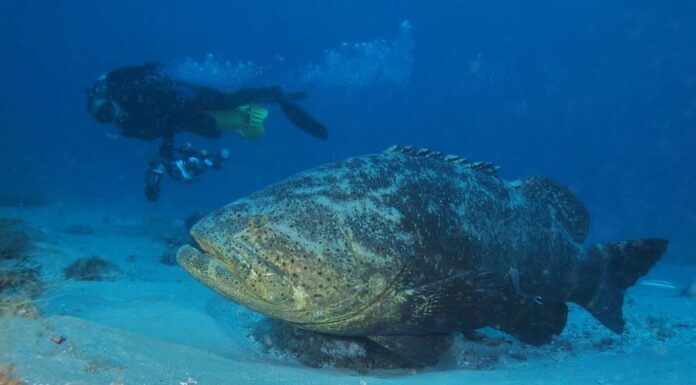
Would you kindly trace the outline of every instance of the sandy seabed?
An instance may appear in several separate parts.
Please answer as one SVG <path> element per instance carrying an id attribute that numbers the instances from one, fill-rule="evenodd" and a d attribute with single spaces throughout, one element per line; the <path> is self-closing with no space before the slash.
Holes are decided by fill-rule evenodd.
<path id="1" fill-rule="evenodd" d="M 40 312 L 34 317 L 0 317 L 0 362 L 13 365 L 16 377 L 27 384 L 184 384 L 293 384 L 367 385 L 380 384 L 560 384 L 572 385 L 663 384 L 696 385 L 696 298 L 679 295 L 678 290 L 639 285 L 629 290 L 624 308 L 628 331 L 620 336 L 613 335 L 578 307 L 572 306 L 568 326 L 553 344 L 538 348 L 529 347 L 497 335 L 495 346 L 481 346 L 459 338 L 438 367 L 417 371 L 383 371 L 364 374 L 338 368 L 308 368 L 279 352 L 268 353 L 250 336 L 260 316 L 222 299 L 187 275 L 170 261 L 178 241 L 185 241 L 184 218 L 146 217 L 136 211 L 53 205 L 30 208 L 0 208 L 0 217 L 20 218 L 30 227 L 34 243 L 29 253 L 31 264 L 40 265 L 44 290 L 34 303 Z M 671 281 L 680 287 L 696 282 L 696 266 L 673 266 L 662 262 L 645 278 Z M 76 261 L 97 258 L 108 265 L 95 280 L 65 279 L 65 269 Z"/>

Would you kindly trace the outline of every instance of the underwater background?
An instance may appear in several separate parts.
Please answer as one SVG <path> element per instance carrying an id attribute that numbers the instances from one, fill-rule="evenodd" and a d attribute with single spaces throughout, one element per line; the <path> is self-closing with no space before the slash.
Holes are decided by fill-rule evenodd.
<path id="1" fill-rule="evenodd" d="M 569 186 L 587 206 L 591 216 L 589 243 L 656 236 L 671 241 L 664 262 L 672 266 L 659 277 L 681 286 L 696 282 L 693 267 L 688 272 L 681 267 L 696 264 L 696 13 L 695 1 L 470 1 L 446 0 L 431 2 L 410 0 L 358 1 L 194 1 L 134 0 L 108 1 L 0 1 L 0 207 L 60 204 L 61 223 L 79 210 L 77 223 L 89 223 L 88 212 L 97 227 L 117 210 L 141 218 L 185 218 L 193 212 L 207 212 L 306 169 L 343 158 L 381 151 L 394 144 L 426 148 L 501 165 L 500 177 L 511 180 L 546 174 Z M 208 172 L 198 184 L 183 185 L 165 179 L 158 203 L 147 202 L 144 195 L 144 175 L 149 159 L 156 154 L 160 142 L 121 138 L 115 127 L 98 125 L 86 111 L 86 89 L 101 75 L 114 68 L 152 62 L 163 62 L 174 77 L 229 90 L 243 86 L 282 85 L 286 90 L 305 90 L 310 97 L 300 103 L 330 129 L 328 141 L 320 141 L 291 126 L 277 107 L 271 106 L 264 139 L 250 142 L 231 132 L 214 141 L 186 134 L 177 136 L 178 144 L 187 141 L 212 150 L 228 147 L 232 156 L 222 170 Z M 659 383 L 693 383 L 680 376 Z M 694 314 L 693 297 L 688 308 L 674 311 Z M 109 242 L 107 255 L 121 245 Z M 36 214 L 27 214 L 29 226 Z"/>
<path id="2" fill-rule="evenodd" d="M 553 176 L 571 187 L 588 206 L 592 218 L 591 239 L 613 239 L 648 235 L 670 238 L 670 258 L 696 258 L 696 171 L 696 129 L 696 25 L 691 22 L 696 13 L 695 2 L 614 1 L 528 2 L 441 1 L 431 4 L 418 1 L 297 1 L 290 3 L 266 0 L 250 2 L 227 1 L 1 2 L 0 44 L 3 54 L 0 89 L 0 160 L 3 170 L 2 192 L 44 196 L 51 199 L 99 204 L 139 206 L 142 210 L 189 209 L 209 210 L 291 174 L 328 161 L 381 150 L 392 144 L 410 144 L 500 164 L 504 178 L 515 179 L 538 174 Z M 164 62 L 223 87 L 231 83 L 255 85 L 278 84 L 310 93 L 305 106 L 330 128 L 330 140 L 321 143 L 293 128 L 276 109 L 271 111 L 264 140 L 250 143 L 230 134 L 217 143 L 191 137 L 192 142 L 212 148 L 228 147 L 232 153 L 231 162 L 219 173 L 209 173 L 202 182 L 191 186 L 165 184 L 161 201 L 154 205 L 143 200 L 143 172 L 158 144 L 119 138 L 114 127 L 100 126 L 87 114 L 85 88 L 110 69 L 147 62 Z"/>

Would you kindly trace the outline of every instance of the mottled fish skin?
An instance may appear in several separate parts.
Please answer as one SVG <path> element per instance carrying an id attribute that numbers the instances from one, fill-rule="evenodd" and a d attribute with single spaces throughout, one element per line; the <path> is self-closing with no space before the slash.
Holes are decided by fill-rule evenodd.
<path id="1" fill-rule="evenodd" d="M 471 163 L 462 158 L 393 148 L 383 153 L 347 159 L 304 172 L 223 207 L 204 218 L 191 231 L 205 253 L 186 246 L 179 252 L 179 261 L 190 273 L 223 295 L 254 310 L 310 330 L 345 335 L 366 335 L 441 332 L 496 324 L 497 307 L 478 306 L 474 298 L 468 303 L 441 304 L 442 298 L 422 298 L 416 306 L 411 297 L 419 287 L 466 272 L 486 272 L 501 286 L 508 285 L 511 268 L 518 273 L 522 289 L 549 302 L 567 301 L 577 280 L 577 267 L 583 256 L 583 231 L 569 231 L 556 208 L 530 200 L 524 193 L 524 184 L 507 182 L 495 176 L 496 167 L 489 164 Z"/>

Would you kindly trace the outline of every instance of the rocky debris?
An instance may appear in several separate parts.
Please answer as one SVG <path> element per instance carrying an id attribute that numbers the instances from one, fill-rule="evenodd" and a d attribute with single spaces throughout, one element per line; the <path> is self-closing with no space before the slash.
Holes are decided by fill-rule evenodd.
<path id="1" fill-rule="evenodd" d="M 282 357 L 291 357 L 303 364 L 312 367 L 333 367 L 349 369 L 361 373 L 368 373 L 378 370 L 415 369 L 415 366 L 380 346 L 364 338 L 355 338 L 332 336 L 303 330 L 275 320 L 266 319 L 260 322 L 251 335 L 261 346 L 264 353 L 271 354 Z"/>
<path id="2" fill-rule="evenodd" d="M 70 279 L 88 281 L 93 281 L 112 280 L 115 274 L 115 270 L 110 262 L 102 258 L 93 256 L 94 257 L 81 258 L 73 262 L 64 268 L 63 272 L 66 279 Z"/>
<path id="3" fill-rule="evenodd" d="M 6 218 L 0 217 L 0 260 L 15 259 L 24 259 L 31 246 L 31 241 L 26 226 L 23 221 L 13 218 Z"/>

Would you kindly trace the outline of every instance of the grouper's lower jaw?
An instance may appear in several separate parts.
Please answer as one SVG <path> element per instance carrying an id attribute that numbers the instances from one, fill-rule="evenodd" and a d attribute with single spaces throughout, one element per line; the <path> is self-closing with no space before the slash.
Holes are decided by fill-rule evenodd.
<path id="1" fill-rule="evenodd" d="M 213 258 L 208 254 L 204 253 L 189 245 L 182 245 L 177 252 L 177 261 L 179 265 L 192 275 L 197 278 L 201 277 L 208 269 L 208 264 Z"/>
<path id="2" fill-rule="evenodd" d="M 222 295 L 244 305 L 249 301 L 250 297 L 254 297 L 244 285 L 242 281 L 220 261 L 209 254 L 202 252 L 195 248 L 189 245 L 182 245 L 177 252 L 177 261 L 181 267 L 198 280 L 210 288 Z"/>

